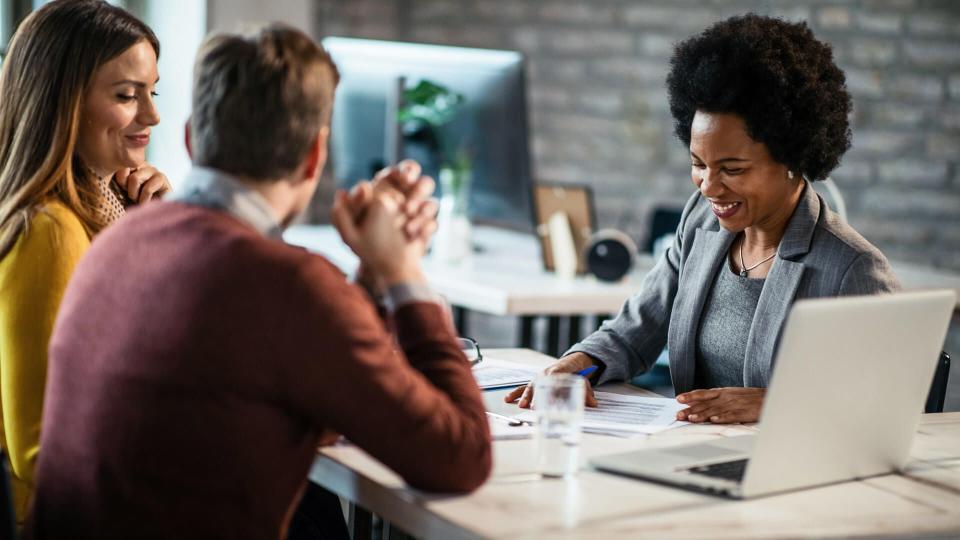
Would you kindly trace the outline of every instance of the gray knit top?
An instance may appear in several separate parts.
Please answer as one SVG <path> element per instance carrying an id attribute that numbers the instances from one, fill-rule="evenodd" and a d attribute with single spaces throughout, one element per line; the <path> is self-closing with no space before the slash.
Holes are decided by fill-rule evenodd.
<path id="1" fill-rule="evenodd" d="M 728 260 L 718 271 L 704 306 L 696 346 L 695 388 L 744 387 L 744 359 L 747 340 L 761 292 L 765 283 L 764 279 L 741 278 L 731 267 Z"/>

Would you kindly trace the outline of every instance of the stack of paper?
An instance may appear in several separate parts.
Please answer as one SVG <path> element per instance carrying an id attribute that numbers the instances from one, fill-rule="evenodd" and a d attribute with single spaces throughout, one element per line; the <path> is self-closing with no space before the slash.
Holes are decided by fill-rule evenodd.
<path id="1" fill-rule="evenodd" d="M 676 420 L 676 413 L 686 407 L 671 398 L 657 398 L 626 395 L 604 392 L 594 392 L 598 402 L 598 407 L 585 407 L 583 425 L 584 432 L 621 436 L 630 436 L 655 433 L 687 424 Z M 535 411 L 527 410 L 514 415 L 520 420 L 535 422 L 537 418 Z"/>
<path id="2" fill-rule="evenodd" d="M 485 389 L 504 388 L 525 385 L 543 371 L 529 365 L 491 358 L 485 358 L 482 362 L 473 368 L 473 374 L 480 388 Z"/>

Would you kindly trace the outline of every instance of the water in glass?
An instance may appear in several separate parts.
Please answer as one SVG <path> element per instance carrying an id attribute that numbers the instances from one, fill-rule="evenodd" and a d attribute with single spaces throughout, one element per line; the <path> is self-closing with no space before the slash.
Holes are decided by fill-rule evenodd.
<path id="1" fill-rule="evenodd" d="M 585 386 L 582 377 L 566 374 L 543 375 L 535 381 L 534 408 L 537 414 L 537 449 L 539 469 L 544 476 L 565 477 L 576 474 L 579 467 L 579 448 L 581 436 Z"/>

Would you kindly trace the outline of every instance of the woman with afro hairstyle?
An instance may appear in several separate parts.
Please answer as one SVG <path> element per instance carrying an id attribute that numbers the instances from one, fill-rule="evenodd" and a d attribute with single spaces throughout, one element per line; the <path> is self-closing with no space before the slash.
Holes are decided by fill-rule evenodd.
<path id="1" fill-rule="evenodd" d="M 677 415 L 682 421 L 724 423 L 758 421 L 777 345 L 789 308 L 795 299 L 885 293 L 900 289 L 884 255 L 829 209 L 810 184 L 827 177 L 850 146 L 849 112 L 852 107 L 843 72 L 834 63 L 830 46 L 816 39 L 805 23 L 793 23 L 752 14 L 729 18 L 676 46 L 666 84 L 677 136 L 689 150 L 692 180 L 697 189 L 686 204 L 673 244 L 647 277 L 640 292 L 628 300 L 617 317 L 571 349 L 546 372 L 573 372 L 595 365 L 599 367 L 591 382 L 628 379 L 649 369 L 668 344 L 672 380 L 679 401 L 690 406 Z M 531 386 L 517 389 L 506 398 L 528 408 L 532 398 Z M 596 405 L 591 391 L 586 404 Z"/>

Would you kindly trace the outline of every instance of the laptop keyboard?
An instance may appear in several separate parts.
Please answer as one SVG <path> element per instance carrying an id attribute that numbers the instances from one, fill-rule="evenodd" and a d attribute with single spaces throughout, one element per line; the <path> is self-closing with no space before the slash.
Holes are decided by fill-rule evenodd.
<path id="1" fill-rule="evenodd" d="M 716 463 L 708 465 L 693 467 L 688 470 L 690 473 L 738 482 L 742 481 L 745 472 L 748 459 Z"/>

